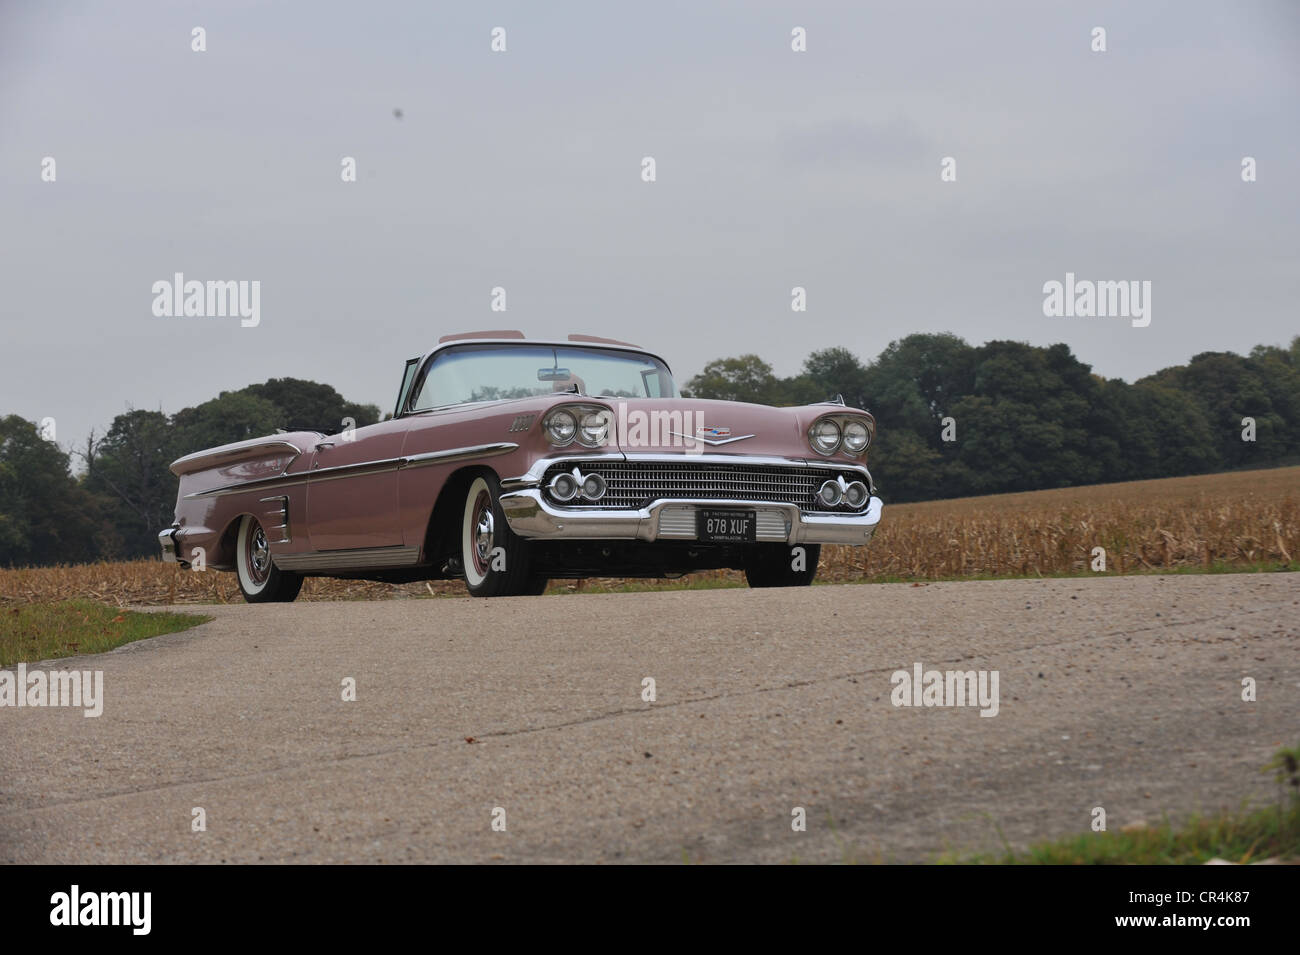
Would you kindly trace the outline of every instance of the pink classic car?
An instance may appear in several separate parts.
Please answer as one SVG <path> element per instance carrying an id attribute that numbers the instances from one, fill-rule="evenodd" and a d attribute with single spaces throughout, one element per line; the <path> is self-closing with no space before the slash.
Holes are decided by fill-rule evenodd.
<path id="1" fill-rule="evenodd" d="M 248 602 L 291 601 L 307 575 L 398 581 L 463 578 L 475 596 L 540 594 L 549 579 L 599 576 L 662 577 L 715 568 L 742 569 L 752 587 L 809 585 L 816 573 L 821 543 L 867 544 L 882 510 L 864 459 L 876 426 L 871 414 L 834 402 L 790 408 L 681 397 L 664 360 L 631 344 L 573 334 L 566 342 L 527 340 L 517 331 L 493 331 L 443 337 L 432 351 L 406 362 L 392 419 L 334 434 L 300 431 L 244 441 L 186 455 L 170 465 L 180 481 L 174 524 L 158 534 L 165 560 L 235 572 Z"/>

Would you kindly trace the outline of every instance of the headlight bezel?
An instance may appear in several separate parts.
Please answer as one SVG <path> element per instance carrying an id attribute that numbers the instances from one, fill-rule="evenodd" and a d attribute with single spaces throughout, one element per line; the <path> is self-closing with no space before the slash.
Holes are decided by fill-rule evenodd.
<path id="1" fill-rule="evenodd" d="M 824 416 L 813 422 L 808 431 L 808 440 L 812 449 L 825 456 L 831 456 L 840 448 L 842 440 L 842 429 L 833 416 Z M 834 429 L 834 442 L 826 446 L 818 442 L 818 436 L 828 426 Z"/>
<path id="2" fill-rule="evenodd" d="M 560 407 L 548 412 L 542 423 L 542 429 L 549 443 L 556 448 L 568 447 L 576 440 L 578 425 L 576 416 L 566 408 Z M 557 433 L 556 424 L 567 419 L 568 425 L 568 435 L 564 438 L 562 429 Z"/>
<path id="3" fill-rule="evenodd" d="M 838 454 L 852 458 L 862 457 L 870 446 L 874 437 L 874 419 L 862 414 L 828 414 L 819 416 L 811 422 L 806 433 L 806 438 L 813 451 L 824 457 L 832 457 Z M 836 428 L 838 436 L 834 446 L 827 447 L 819 444 L 816 437 L 823 426 L 829 423 Z M 847 437 L 850 428 L 856 429 L 860 428 L 865 431 L 865 439 L 859 448 L 850 447 Z"/>
<path id="4" fill-rule="evenodd" d="M 870 429 L 865 419 L 853 418 L 845 421 L 841 428 L 841 438 L 842 446 L 847 453 L 854 455 L 862 454 L 869 446 L 871 439 Z M 861 437 L 861 444 L 850 440 L 850 429 L 854 429 L 854 435 L 860 431 Z"/>
<path id="5" fill-rule="evenodd" d="M 542 416 L 541 431 L 552 448 L 560 449 L 575 445 L 589 449 L 595 449 L 607 446 L 610 442 L 610 433 L 613 417 L 613 411 L 605 406 L 586 403 L 565 403 L 551 408 Z M 572 430 L 566 438 L 557 435 L 552 426 L 557 421 L 567 417 L 572 424 Z M 591 418 L 599 419 L 604 425 L 598 434 L 584 434 Z"/>
<path id="6" fill-rule="evenodd" d="M 854 479 L 846 485 L 841 502 L 846 507 L 854 511 L 861 511 L 870 501 L 870 490 L 864 481 Z M 853 499 L 855 496 L 861 498 L 856 503 Z"/>
<path id="7" fill-rule="evenodd" d="M 563 503 L 568 503 L 578 498 L 581 494 L 582 484 L 572 473 L 562 471 L 554 476 L 548 484 L 548 490 L 552 497 Z M 568 493 L 562 492 L 560 482 L 564 481 L 570 489 Z"/>
<path id="8" fill-rule="evenodd" d="M 604 446 L 608 443 L 611 413 L 604 409 L 593 409 L 580 413 L 577 420 L 577 431 L 575 437 L 576 442 L 584 447 L 591 448 L 598 448 Z M 596 435 L 588 440 L 589 421 L 596 419 L 600 424 L 600 428 Z"/>

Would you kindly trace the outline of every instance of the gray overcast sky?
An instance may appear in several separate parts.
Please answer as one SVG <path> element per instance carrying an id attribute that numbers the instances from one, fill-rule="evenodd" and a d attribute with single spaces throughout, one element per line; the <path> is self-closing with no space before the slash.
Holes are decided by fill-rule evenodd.
<path id="1" fill-rule="evenodd" d="M 65 447 L 130 407 L 173 411 L 274 375 L 328 381 L 350 399 L 392 405 L 402 362 L 450 331 L 509 326 L 542 337 L 579 331 L 635 340 L 665 355 L 683 382 L 711 358 L 755 351 L 790 375 L 811 349 L 844 344 L 866 360 L 906 333 L 950 330 L 975 343 L 995 338 L 1067 343 L 1100 374 L 1132 379 L 1205 350 L 1245 350 L 1300 334 L 1300 2 L 586 3 L 28 2 L 0 2 L 0 413 L 55 417 Z M 1042 284 L 1070 271 L 1082 278 L 1152 281 L 1152 324 L 1139 330 L 1122 318 L 1044 318 Z M 237 318 L 155 318 L 151 285 L 180 271 L 188 278 L 261 281 L 261 325 L 244 329 Z M 491 287 L 507 288 L 508 312 L 489 311 Z M 359 181 L 341 182 L 341 157 L 357 157 Z M 791 313 L 791 287 L 808 289 L 808 312 Z M 1258 182 L 1241 181 L 1241 157 L 1257 158 Z M 957 182 L 939 181 L 943 156 L 957 158 Z M 1106 28 L 1108 52 L 1090 52 L 1092 27 Z M 508 52 L 490 51 L 490 30 L 505 27 Z M 641 157 L 657 159 L 657 182 L 641 181 Z M 793 27 L 807 29 L 807 53 L 790 50 Z M 194 26 L 206 28 L 207 52 L 190 50 Z M 56 158 L 57 181 L 40 181 L 44 156 Z"/>

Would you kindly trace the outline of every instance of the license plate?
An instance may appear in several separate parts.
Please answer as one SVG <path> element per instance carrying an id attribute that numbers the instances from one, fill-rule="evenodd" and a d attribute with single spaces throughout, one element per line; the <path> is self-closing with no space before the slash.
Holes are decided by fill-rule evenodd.
<path id="1" fill-rule="evenodd" d="M 719 510 L 703 509 L 696 512 L 697 540 L 705 542 L 739 543 L 756 541 L 756 512 L 752 510 Z"/>

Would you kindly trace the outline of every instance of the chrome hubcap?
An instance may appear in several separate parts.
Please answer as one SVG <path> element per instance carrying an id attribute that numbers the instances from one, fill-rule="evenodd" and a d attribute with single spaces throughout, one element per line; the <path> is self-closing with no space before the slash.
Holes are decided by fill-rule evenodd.
<path id="1" fill-rule="evenodd" d="M 493 544 L 494 532 L 494 519 L 488 496 L 484 492 L 476 502 L 476 515 L 474 538 L 476 565 L 481 574 L 487 568 Z"/>
<path id="2" fill-rule="evenodd" d="M 251 535 L 249 553 L 249 562 L 252 576 L 259 581 L 267 576 L 269 570 L 270 560 L 269 545 L 264 531 L 260 525 L 255 526 Z"/>

